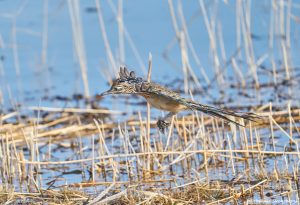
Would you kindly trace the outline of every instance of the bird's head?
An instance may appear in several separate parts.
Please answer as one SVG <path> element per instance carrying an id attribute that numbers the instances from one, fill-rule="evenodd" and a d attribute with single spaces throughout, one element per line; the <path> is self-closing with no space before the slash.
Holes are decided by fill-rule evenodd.
<path id="1" fill-rule="evenodd" d="M 138 84 L 139 84 L 143 82 L 142 78 L 137 78 L 135 75 L 134 71 L 129 72 L 126 67 L 122 68 L 121 66 L 119 74 L 119 78 L 115 79 L 110 89 L 107 91 L 101 94 L 101 96 L 113 94 L 133 94 L 137 93 L 136 90 L 137 83 Z"/>

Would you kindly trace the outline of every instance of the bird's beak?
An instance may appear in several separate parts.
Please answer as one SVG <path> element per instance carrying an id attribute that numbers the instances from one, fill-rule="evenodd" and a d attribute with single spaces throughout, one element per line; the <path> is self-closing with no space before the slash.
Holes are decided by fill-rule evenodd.
<path id="1" fill-rule="evenodd" d="M 100 94 L 101 98 L 102 97 L 106 95 L 112 94 L 111 90 L 107 90 L 109 91 L 106 91 Z"/>

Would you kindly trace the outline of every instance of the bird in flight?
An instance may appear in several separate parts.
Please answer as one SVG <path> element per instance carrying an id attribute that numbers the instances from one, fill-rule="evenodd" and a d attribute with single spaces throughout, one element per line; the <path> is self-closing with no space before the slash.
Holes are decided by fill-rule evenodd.
<path id="1" fill-rule="evenodd" d="M 169 112 L 165 117 L 157 121 L 157 125 L 160 131 L 164 132 L 165 128 L 167 128 L 170 124 L 167 120 L 181 111 L 188 110 L 200 111 L 206 114 L 216 117 L 224 119 L 225 121 L 233 123 L 239 126 L 245 126 L 229 118 L 234 117 L 252 121 L 256 121 L 259 116 L 253 113 L 241 113 L 235 112 L 231 110 L 219 108 L 214 107 L 198 103 L 190 99 L 184 98 L 177 93 L 165 87 L 153 82 L 149 82 L 140 77 L 136 77 L 135 72 L 133 71 L 129 72 L 126 67 L 120 67 L 119 78 L 115 79 L 110 89 L 99 96 L 114 94 L 134 94 L 142 96 L 146 99 L 149 104 L 155 108 L 165 111 Z"/>

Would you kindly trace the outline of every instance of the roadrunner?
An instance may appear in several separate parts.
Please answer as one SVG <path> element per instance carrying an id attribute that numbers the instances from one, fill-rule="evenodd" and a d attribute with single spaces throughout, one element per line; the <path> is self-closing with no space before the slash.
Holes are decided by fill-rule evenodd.
<path id="1" fill-rule="evenodd" d="M 113 81 L 111 88 L 107 91 L 101 94 L 101 96 L 112 94 L 136 94 L 144 97 L 150 105 L 158 109 L 170 112 L 163 118 L 158 120 L 157 123 L 159 130 L 163 132 L 170 124 L 170 123 L 166 121 L 177 113 L 181 111 L 187 110 L 191 110 L 200 111 L 204 113 L 212 116 L 221 118 L 228 122 L 230 122 L 240 126 L 244 126 L 230 118 L 231 116 L 248 120 L 254 121 L 258 116 L 252 113 L 238 113 L 231 110 L 223 109 L 201 104 L 194 101 L 190 99 L 183 98 L 177 93 L 169 89 L 158 84 L 152 82 L 148 82 L 141 78 L 136 76 L 134 71 L 129 72 L 126 67 L 122 68 L 121 66 L 119 74 L 119 78 Z"/>

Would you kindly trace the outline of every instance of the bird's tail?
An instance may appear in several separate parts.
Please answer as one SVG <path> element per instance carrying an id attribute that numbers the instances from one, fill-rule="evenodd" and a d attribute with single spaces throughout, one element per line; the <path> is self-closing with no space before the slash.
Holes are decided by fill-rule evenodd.
<path id="1" fill-rule="evenodd" d="M 239 126 L 241 126 L 245 127 L 245 125 L 239 124 L 241 123 L 235 121 L 232 119 L 230 119 L 230 116 L 237 117 L 235 118 L 243 119 L 256 122 L 260 120 L 262 118 L 261 117 L 253 113 L 245 113 L 235 112 L 231 110 L 218 108 L 210 106 L 205 105 L 198 103 L 190 101 L 191 102 L 187 102 L 186 105 L 189 109 L 200 111 L 204 113 L 212 116 L 221 118 L 227 121 L 227 122 L 231 122 Z"/>

